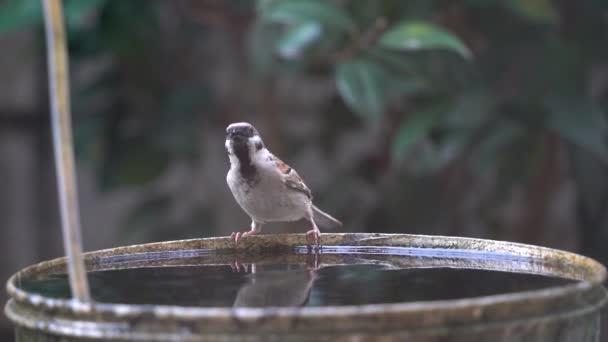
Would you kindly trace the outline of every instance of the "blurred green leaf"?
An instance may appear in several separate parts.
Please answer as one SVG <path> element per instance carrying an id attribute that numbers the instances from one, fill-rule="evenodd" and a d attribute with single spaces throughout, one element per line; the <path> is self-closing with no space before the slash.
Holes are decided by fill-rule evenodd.
<path id="1" fill-rule="evenodd" d="M 545 22 L 553 22 L 557 19 L 557 15 L 554 8 L 551 0 L 511 0 L 507 2 L 507 7 L 513 10 L 519 14 L 536 21 Z"/>
<path id="2" fill-rule="evenodd" d="M 421 21 L 409 21 L 398 24 L 382 35 L 379 42 L 381 47 L 406 51 L 412 51 L 432 49 L 446 49 L 456 52 L 466 59 L 470 59 L 472 56 L 470 50 L 454 35 L 432 24 Z"/>
<path id="3" fill-rule="evenodd" d="M 504 0 L 465 0 L 464 3 L 470 6 L 479 7 L 484 7 L 495 6 L 496 4 L 500 4 L 504 2 Z"/>
<path id="4" fill-rule="evenodd" d="M 43 12 L 40 0 L 6 0 L 0 6 L 0 32 L 6 32 L 18 30 L 29 26 L 43 23 Z M 80 23 L 84 17 L 93 10 L 102 6 L 108 0 L 69 0 L 64 2 L 64 15 L 67 25 L 74 25 Z"/>
<path id="5" fill-rule="evenodd" d="M 387 74 L 388 78 L 386 88 L 384 94 L 385 101 L 388 102 L 395 98 L 398 98 L 404 96 L 414 95 L 418 93 L 425 88 L 425 83 L 419 79 L 411 78 L 406 78 L 389 74 Z"/>
<path id="6" fill-rule="evenodd" d="M 387 76 L 385 71 L 382 67 L 375 63 L 363 60 L 356 60 L 354 61 L 344 62 L 337 65 L 335 76 L 338 90 L 345 103 L 356 113 L 366 119 L 375 120 L 381 117 L 384 112 L 385 106 L 385 92 L 387 84 Z"/>
<path id="7" fill-rule="evenodd" d="M 34 24 L 42 24 L 43 18 L 41 3 L 39 0 L 6 0 L 0 6 L 0 32 L 8 32 L 18 30 Z"/>
<path id="8" fill-rule="evenodd" d="M 422 175 L 439 170 L 445 167 L 457 157 L 461 151 L 461 148 L 463 144 L 463 135 L 455 134 L 447 138 L 443 143 L 437 144 L 430 142 L 426 142 L 421 145 L 421 153 L 419 153 L 411 164 L 406 167 L 417 174 Z"/>
<path id="9" fill-rule="evenodd" d="M 262 7 L 262 21 L 272 23 L 279 23 L 291 25 L 297 25 L 305 23 L 315 22 L 324 27 L 344 33 L 354 33 L 356 30 L 356 25 L 350 16 L 339 7 L 327 1 L 315 0 L 283 0 L 285 1 L 274 2 Z"/>
<path id="10" fill-rule="evenodd" d="M 69 0 L 64 2 L 64 13 L 67 26 L 77 26 L 82 24 L 84 18 L 88 15 L 93 11 L 98 9 L 105 5 L 108 0 Z"/>
<path id="11" fill-rule="evenodd" d="M 167 152 L 149 144 L 145 144 L 134 142 L 125 142 L 122 150 L 118 151 L 116 155 L 105 163 L 101 174 L 103 188 L 109 188 L 119 186 L 138 185 L 142 185 L 155 180 L 165 172 L 169 165 L 170 157 Z"/>
<path id="12" fill-rule="evenodd" d="M 256 11 L 261 12 L 265 11 L 270 7 L 283 0 L 257 0 L 256 3 Z"/>
<path id="13" fill-rule="evenodd" d="M 295 59 L 300 57 L 305 49 L 306 49 L 316 42 L 322 36 L 322 27 L 316 22 L 308 22 L 306 23 L 298 24 L 288 30 L 277 43 L 277 49 L 281 57 L 288 59 Z"/>
<path id="14" fill-rule="evenodd" d="M 160 13 L 158 1 L 147 1 L 145 7 L 135 1 L 108 1 L 101 12 L 99 24 L 96 29 L 102 47 L 125 57 L 138 58 L 143 54 L 150 53 L 145 51 L 149 51 L 154 50 L 154 45 L 149 42 L 158 39 L 159 29 L 159 17 Z M 147 59 L 139 59 L 139 64 L 151 62 Z"/>
<path id="15" fill-rule="evenodd" d="M 388 50 L 380 48 L 371 48 L 364 51 L 364 56 L 369 59 L 384 66 L 388 70 L 395 73 L 399 76 L 406 76 L 410 77 L 416 75 L 419 70 L 420 66 L 416 59 L 401 52 L 392 50 Z"/>
<path id="16" fill-rule="evenodd" d="M 383 6 L 385 6 L 387 2 L 377 1 L 349 1 L 344 3 L 344 9 L 351 15 L 352 19 L 356 22 L 359 27 L 368 27 L 372 25 L 378 16 L 382 15 Z"/>
<path id="17" fill-rule="evenodd" d="M 604 162 L 608 164 L 608 137 L 607 133 L 608 126 L 604 114 L 598 106 L 587 99 L 583 97 L 565 96 L 560 97 L 554 96 L 547 99 L 546 103 L 550 111 L 549 123 L 549 127 L 556 131 L 561 137 L 593 153 Z"/>
<path id="18" fill-rule="evenodd" d="M 445 113 L 448 108 L 444 105 L 438 105 L 426 110 L 413 113 L 407 116 L 398 129 L 392 144 L 391 153 L 391 157 L 393 161 L 399 161 L 415 143 L 429 134 L 431 130 L 439 121 Z"/>
<path id="19" fill-rule="evenodd" d="M 471 88 L 455 97 L 453 106 L 450 109 L 450 115 L 446 117 L 444 124 L 451 129 L 466 130 L 472 133 L 487 120 L 489 115 L 494 112 L 495 101 L 490 92 L 484 89 L 475 89 Z"/>
<path id="20" fill-rule="evenodd" d="M 75 155 L 78 160 L 86 161 L 90 161 L 92 156 L 94 153 L 100 138 L 103 118 L 103 115 L 90 115 L 86 117 L 75 117 L 74 122 L 74 143 Z"/>
<path id="21" fill-rule="evenodd" d="M 201 118 L 196 112 L 195 107 L 205 105 L 209 106 L 208 90 L 204 85 L 198 84 L 183 84 L 179 87 L 176 87 L 166 94 L 164 108 L 155 114 L 156 118 L 154 127 L 150 127 L 150 133 L 154 138 L 154 143 L 163 150 L 170 151 L 174 159 L 179 158 L 190 161 L 197 160 L 201 152 L 200 148 Z"/>
<path id="22" fill-rule="evenodd" d="M 497 127 L 486 133 L 487 137 L 481 141 L 479 145 L 475 147 L 475 153 L 476 157 L 472 162 L 483 172 L 489 172 L 490 168 L 499 164 L 499 160 L 503 155 L 502 150 L 514 141 L 523 137 L 525 130 L 519 124 L 504 119 Z"/>
<path id="23" fill-rule="evenodd" d="M 276 65 L 276 58 L 275 51 L 276 45 L 280 37 L 281 32 L 274 27 L 256 22 L 250 31 L 248 37 L 249 62 L 253 71 L 256 76 L 267 76 L 273 72 Z"/>

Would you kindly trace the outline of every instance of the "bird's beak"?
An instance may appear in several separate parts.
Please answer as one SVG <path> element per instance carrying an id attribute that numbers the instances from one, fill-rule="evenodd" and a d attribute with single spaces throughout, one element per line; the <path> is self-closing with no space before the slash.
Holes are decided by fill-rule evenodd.
<path id="1" fill-rule="evenodd" d="M 227 134 L 227 138 L 231 140 L 247 140 L 247 138 L 245 135 L 238 131 L 229 131 Z"/>

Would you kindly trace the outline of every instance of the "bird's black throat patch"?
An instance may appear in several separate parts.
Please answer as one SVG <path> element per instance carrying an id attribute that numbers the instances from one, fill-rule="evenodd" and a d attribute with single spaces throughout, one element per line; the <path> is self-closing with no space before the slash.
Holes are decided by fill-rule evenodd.
<path id="1" fill-rule="evenodd" d="M 233 142 L 233 149 L 235 155 L 239 161 L 239 170 L 243 178 L 251 185 L 257 183 L 258 179 L 257 169 L 252 163 L 249 153 L 248 143 L 239 139 L 235 139 Z"/>

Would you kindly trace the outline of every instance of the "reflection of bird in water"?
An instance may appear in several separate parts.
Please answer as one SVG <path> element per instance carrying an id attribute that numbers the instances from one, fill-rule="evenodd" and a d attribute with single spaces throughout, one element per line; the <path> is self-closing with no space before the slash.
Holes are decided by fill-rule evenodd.
<path id="1" fill-rule="evenodd" d="M 252 264 L 251 269 L 250 281 L 241 287 L 238 292 L 233 307 L 280 307 L 303 306 L 307 303 L 316 275 L 316 268 L 285 269 L 279 270 L 275 269 L 269 270 L 260 269 L 264 266 Z"/>

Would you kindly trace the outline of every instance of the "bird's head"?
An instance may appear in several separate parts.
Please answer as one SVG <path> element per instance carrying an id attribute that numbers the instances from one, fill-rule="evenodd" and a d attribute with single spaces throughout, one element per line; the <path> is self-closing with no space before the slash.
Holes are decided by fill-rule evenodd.
<path id="1" fill-rule="evenodd" d="M 237 123 L 234 123 L 229 125 L 226 130 L 226 139 L 225 146 L 229 156 L 235 156 L 241 163 L 246 162 L 251 163 L 255 155 L 265 147 L 257 129 L 251 124 L 244 122 Z"/>

